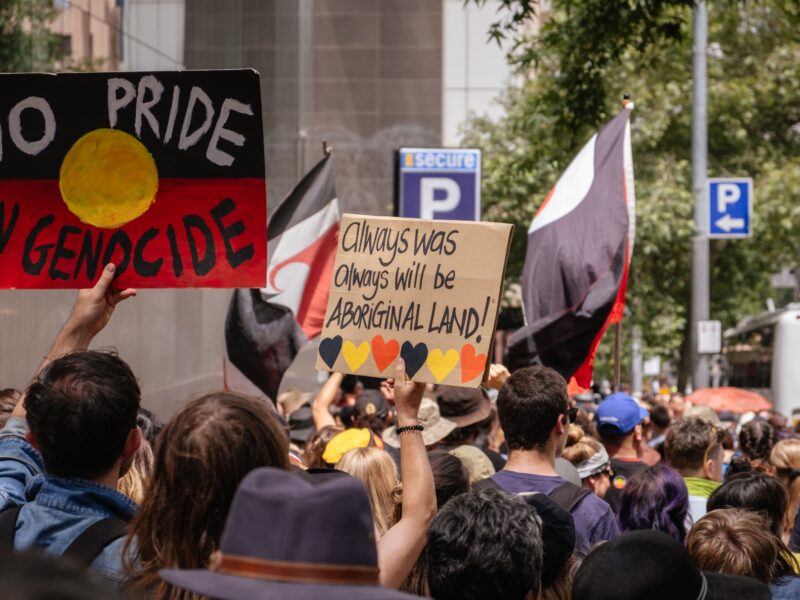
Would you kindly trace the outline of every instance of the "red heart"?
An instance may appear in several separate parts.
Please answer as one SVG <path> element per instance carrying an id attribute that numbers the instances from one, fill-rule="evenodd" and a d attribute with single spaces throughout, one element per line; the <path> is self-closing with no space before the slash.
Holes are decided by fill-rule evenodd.
<path id="1" fill-rule="evenodd" d="M 476 348 L 471 344 L 466 344 L 462 347 L 461 354 L 461 377 L 462 383 L 466 383 L 483 374 L 485 370 L 487 357 L 484 353 L 476 355 Z"/>
<path id="2" fill-rule="evenodd" d="M 394 340 L 385 341 L 381 335 L 375 335 L 372 340 L 372 354 L 379 373 L 381 373 L 390 365 L 395 361 L 400 351 L 400 346 L 398 341 Z"/>

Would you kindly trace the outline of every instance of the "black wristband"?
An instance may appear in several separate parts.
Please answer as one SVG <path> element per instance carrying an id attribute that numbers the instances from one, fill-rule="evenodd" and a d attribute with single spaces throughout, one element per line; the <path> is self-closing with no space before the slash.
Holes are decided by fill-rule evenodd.
<path id="1" fill-rule="evenodd" d="M 396 428 L 396 432 L 398 435 L 405 432 L 412 431 L 417 431 L 421 432 L 425 429 L 423 425 L 417 424 L 418 425 L 405 426 Z"/>

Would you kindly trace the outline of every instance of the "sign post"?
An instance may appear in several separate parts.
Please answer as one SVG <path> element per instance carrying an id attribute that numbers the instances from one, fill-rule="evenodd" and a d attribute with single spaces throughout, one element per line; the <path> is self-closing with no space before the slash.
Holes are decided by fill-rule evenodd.
<path id="1" fill-rule="evenodd" d="M 458 220 L 479 221 L 481 217 L 480 190 L 481 186 L 481 150 L 475 149 L 428 148 L 401 148 L 397 154 L 396 212 L 399 217 L 439 220 Z"/>
<path id="2" fill-rule="evenodd" d="M 697 330 L 697 337 L 698 341 L 697 352 L 701 354 L 717 354 L 721 352 L 722 345 L 721 342 L 722 337 L 721 332 L 721 322 L 717 320 L 708 320 L 698 322 Z"/>
<path id="3" fill-rule="evenodd" d="M 751 221 L 753 198 L 753 189 L 752 178 L 709 178 L 707 184 L 707 192 L 709 216 L 709 238 L 742 238 L 751 236 Z"/>

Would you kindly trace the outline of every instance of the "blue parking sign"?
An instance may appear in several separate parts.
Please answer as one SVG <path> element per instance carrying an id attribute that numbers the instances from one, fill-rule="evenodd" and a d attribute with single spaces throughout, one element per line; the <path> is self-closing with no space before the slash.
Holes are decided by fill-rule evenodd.
<path id="1" fill-rule="evenodd" d="M 397 213 L 400 217 L 448 220 L 460 220 L 479 221 L 481 217 L 480 193 L 481 151 L 476 149 L 430 148 L 401 148 L 398 152 L 398 174 L 396 203 Z"/>
<path id="2" fill-rule="evenodd" d="M 753 196 L 752 178 L 709 178 L 707 182 L 707 193 L 709 213 L 709 238 L 734 238 L 749 237 L 751 233 L 751 223 Z"/>

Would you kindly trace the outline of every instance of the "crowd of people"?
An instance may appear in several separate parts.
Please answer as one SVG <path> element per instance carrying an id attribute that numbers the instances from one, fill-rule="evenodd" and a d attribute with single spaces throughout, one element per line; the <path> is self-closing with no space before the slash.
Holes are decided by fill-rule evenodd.
<path id="1" fill-rule="evenodd" d="M 94 288 L 80 291 L 74 307 L 26 392 L 0 391 L 0 542 L 7 554 L 0 565 L 0 587 L 3 598 L 292 599 L 393 599 L 421 597 L 445 600 L 800 598 L 800 518 L 800 439 L 777 414 L 731 415 L 691 406 L 678 393 L 637 400 L 626 393 L 568 396 L 565 379 L 548 367 L 532 366 L 511 373 L 500 364 L 491 366 L 485 383 L 478 389 L 428 385 L 408 380 L 402 359 L 397 360 L 393 379 L 378 381 L 332 373 L 315 398 L 291 389 L 272 402 L 220 390 L 192 400 L 164 425 L 142 406 L 136 375 L 116 352 L 88 350 L 93 338 L 106 326 L 118 303 L 135 295 L 135 290 L 113 290 L 114 266 L 108 264 Z"/>

